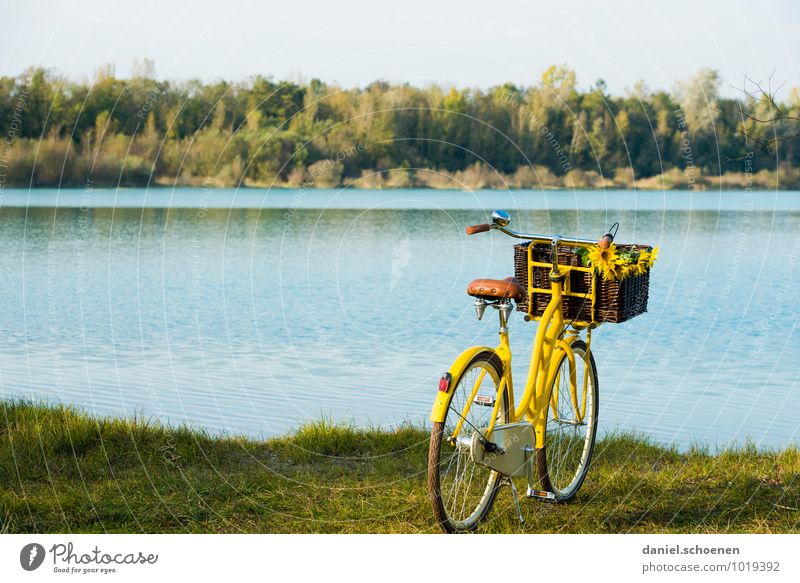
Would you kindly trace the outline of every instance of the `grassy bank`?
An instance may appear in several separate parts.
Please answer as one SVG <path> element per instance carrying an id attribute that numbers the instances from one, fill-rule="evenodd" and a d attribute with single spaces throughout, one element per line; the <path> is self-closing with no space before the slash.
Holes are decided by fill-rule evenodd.
<path id="1" fill-rule="evenodd" d="M 309 425 L 290 436 L 261 442 L 239 438 L 216 438 L 184 428 L 169 428 L 140 420 L 95 419 L 67 408 L 4 402 L 0 408 L 0 532 L 437 532 L 426 497 L 425 468 L 428 436 L 422 429 L 407 427 L 392 431 L 364 430 L 320 424 Z M 615 436 L 599 441 L 591 472 L 576 502 L 562 506 L 524 499 L 525 527 L 515 519 L 510 493 L 504 489 L 483 532 L 792 532 L 800 531 L 800 451 L 766 452 L 747 447 L 713 454 L 697 449 L 684 453 L 654 445 L 634 436 Z"/>

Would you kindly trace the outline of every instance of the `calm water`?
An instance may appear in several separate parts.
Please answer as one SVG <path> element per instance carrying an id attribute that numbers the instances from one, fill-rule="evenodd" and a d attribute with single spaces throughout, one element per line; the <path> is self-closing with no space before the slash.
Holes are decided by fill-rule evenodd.
<path id="1" fill-rule="evenodd" d="M 595 238 L 615 219 L 622 223 L 618 240 L 661 245 L 661 256 L 653 273 L 649 313 L 627 323 L 600 327 L 593 342 L 600 373 L 600 430 L 637 429 L 662 442 L 724 444 L 749 438 L 762 445 L 781 446 L 797 440 L 800 405 L 798 307 L 800 300 L 800 193 L 500 192 L 396 191 L 370 192 L 167 189 L 112 191 L 4 191 L 0 213 L 0 295 L 0 397 L 25 396 L 75 404 L 99 414 L 137 414 L 224 432 L 261 436 L 286 432 L 305 420 L 324 417 L 384 425 L 427 419 L 439 374 L 466 345 L 496 343 L 496 318 L 477 322 L 464 286 L 474 276 L 505 277 L 512 272 L 512 240 L 499 234 L 465 237 L 462 226 L 481 221 L 492 207 L 508 208 L 518 229 Z M 514 316 L 511 342 L 517 357 L 517 383 L 521 383 L 535 327 Z"/>

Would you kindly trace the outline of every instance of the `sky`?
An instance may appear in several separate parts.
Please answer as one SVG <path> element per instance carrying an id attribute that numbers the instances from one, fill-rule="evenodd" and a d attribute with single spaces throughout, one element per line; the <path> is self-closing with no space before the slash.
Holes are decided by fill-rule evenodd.
<path id="1" fill-rule="evenodd" d="M 612 94 L 621 94 L 641 79 L 652 89 L 667 89 L 705 66 L 719 71 L 723 80 L 723 94 L 733 95 L 745 76 L 762 81 L 774 73 L 775 84 L 800 85 L 800 75 L 792 57 L 800 56 L 800 0 L 649 0 L 627 1 L 404 0 L 400 2 L 340 0 L 253 1 L 249 0 L 143 1 L 91 0 L 0 0 L 0 75 L 18 75 L 31 65 L 52 67 L 76 80 L 90 79 L 101 64 L 113 63 L 119 77 L 128 77 L 135 61 L 147 57 L 155 62 L 157 77 L 178 80 L 193 78 L 239 80 L 257 74 L 292 80 L 317 78 L 347 86 L 363 86 L 375 80 L 406 81 L 419 86 L 432 84 L 485 87 L 511 82 L 523 85 L 535 84 L 549 65 L 565 63 L 576 71 L 580 87 L 586 88 L 602 77 Z"/>

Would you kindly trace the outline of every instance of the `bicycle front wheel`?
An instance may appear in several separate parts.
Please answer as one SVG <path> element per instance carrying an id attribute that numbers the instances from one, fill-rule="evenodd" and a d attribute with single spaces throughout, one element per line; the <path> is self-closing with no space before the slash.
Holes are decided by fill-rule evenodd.
<path id="1" fill-rule="evenodd" d="M 471 440 L 480 438 L 482 432 L 489 426 L 495 400 L 500 399 L 497 423 L 508 423 L 509 407 L 507 389 L 498 394 L 503 364 L 494 352 L 484 352 L 479 354 L 469 363 L 455 385 L 444 422 L 434 423 L 431 433 L 428 464 L 428 490 L 434 513 L 441 527 L 448 533 L 474 530 L 491 509 L 501 484 L 501 475 L 473 461 L 470 450 Z"/>
<path id="2" fill-rule="evenodd" d="M 556 501 L 568 501 L 576 495 L 587 475 L 596 436 L 598 412 L 598 379 L 593 355 L 589 354 L 588 364 L 586 357 L 587 347 L 584 341 L 578 340 L 571 345 L 574 355 L 576 374 L 576 387 L 573 393 L 570 380 L 570 364 L 566 353 L 561 350 L 559 365 L 551 387 L 546 426 L 545 447 L 537 450 L 537 466 L 542 489 L 554 494 Z M 584 375 L 588 381 L 584 392 Z"/>

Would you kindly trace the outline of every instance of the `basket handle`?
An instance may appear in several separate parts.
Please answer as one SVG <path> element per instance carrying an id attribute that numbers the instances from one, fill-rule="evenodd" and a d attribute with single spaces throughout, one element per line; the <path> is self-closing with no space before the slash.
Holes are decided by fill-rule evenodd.
<path id="1" fill-rule="evenodd" d="M 481 224 L 469 226 L 466 227 L 466 234 L 471 235 L 483 232 L 487 232 L 491 229 L 491 225 L 487 223 L 483 223 L 485 224 Z"/>

